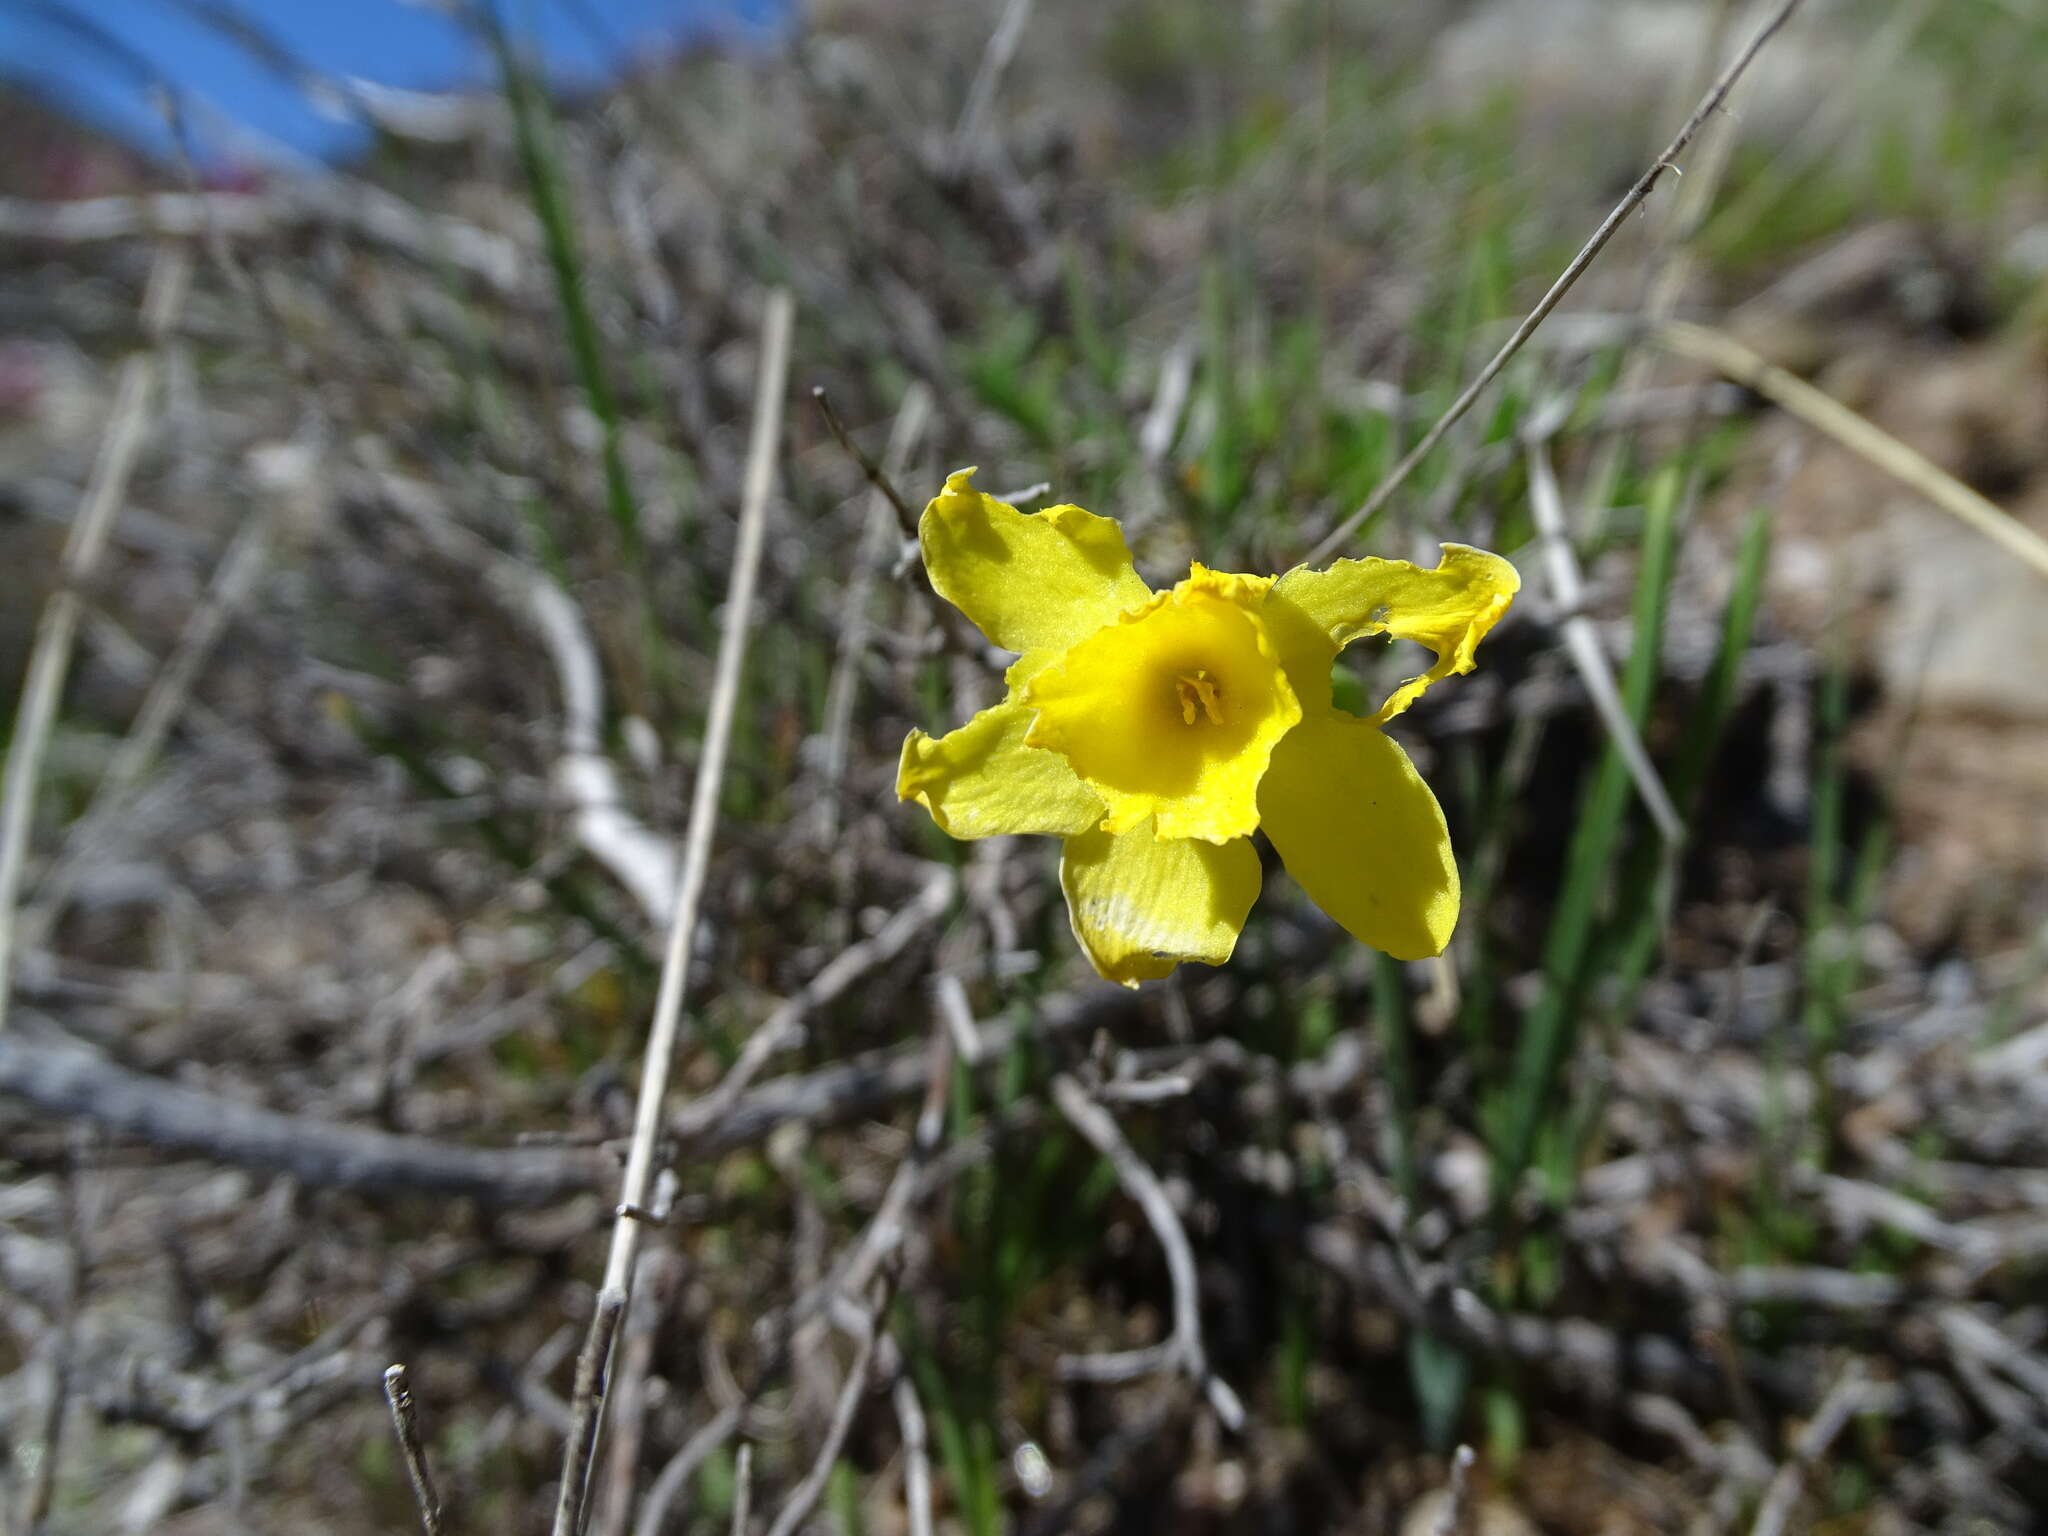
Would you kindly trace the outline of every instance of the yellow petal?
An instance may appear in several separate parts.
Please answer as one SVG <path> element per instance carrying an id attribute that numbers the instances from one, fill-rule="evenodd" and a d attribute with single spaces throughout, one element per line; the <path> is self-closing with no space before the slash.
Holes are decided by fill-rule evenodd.
<path id="1" fill-rule="evenodd" d="M 1281 742 L 1260 788 L 1262 824 L 1290 873 L 1316 903 L 1357 939 L 1403 961 L 1440 954 L 1450 940 L 1459 910 L 1460 880 L 1440 806 L 1401 747 L 1373 723 L 1334 712 L 1308 717 Z"/>
<path id="2" fill-rule="evenodd" d="M 1183 959 L 1219 965 L 1227 961 L 1261 885 L 1260 861 L 1248 837 L 1219 845 L 1192 839 L 1156 839 L 1149 820 L 1122 834 L 1095 830 L 1067 839 L 1060 872 L 1074 933 L 1100 975 L 1128 986 L 1166 975 Z"/>
<path id="3" fill-rule="evenodd" d="M 1258 616 L 1272 579 L 1219 573 L 1196 565 L 1188 579 L 1092 634 L 1024 682 L 1017 697 L 1038 714 L 1026 741 L 1062 754 L 1107 807 L 1106 830 L 1123 833 L 1154 817 L 1158 836 L 1224 843 L 1251 833 L 1258 821 L 1257 786 L 1277 740 L 1301 717 L 1301 709 Z"/>
<path id="4" fill-rule="evenodd" d="M 898 797 L 922 802 L 940 828 L 955 838 L 970 839 L 999 834 L 1039 833 L 1065 836 L 1097 825 L 1104 811 L 1100 798 L 1084 786 L 1061 756 L 1024 745 L 1032 713 L 1011 699 L 978 714 L 965 724 L 937 741 L 915 729 L 905 741 L 899 765 Z"/>
<path id="5" fill-rule="evenodd" d="M 1034 676 L 1058 660 L 1064 653 L 1064 648 L 1041 647 L 1021 654 L 1005 669 L 1004 680 L 1011 697 L 1017 697 L 1020 689 Z"/>
<path id="6" fill-rule="evenodd" d="M 972 468 L 949 475 L 945 490 L 928 504 L 919 522 L 919 540 L 926 569 L 935 591 L 962 610 L 996 646 L 1023 653 L 1043 648 L 1064 649 L 1149 597 L 1149 590 L 1135 572 L 1121 530 L 1115 522 L 1067 504 L 1027 515 L 972 488 Z"/>
<path id="7" fill-rule="evenodd" d="M 1374 718 L 1383 723 L 1404 711 L 1429 685 L 1447 675 L 1471 671 L 1475 648 L 1506 611 L 1521 583 L 1513 566 L 1499 556 L 1464 545 L 1447 543 L 1438 566 L 1428 571 L 1409 562 L 1378 559 L 1342 560 L 1324 571 L 1299 567 L 1280 577 L 1267 601 L 1267 622 L 1298 693 L 1310 707 L 1327 698 L 1328 667 L 1339 649 L 1363 635 L 1386 634 L 1424 644 L 1437 654 L 1435 664 L 1397 689 Z"/>

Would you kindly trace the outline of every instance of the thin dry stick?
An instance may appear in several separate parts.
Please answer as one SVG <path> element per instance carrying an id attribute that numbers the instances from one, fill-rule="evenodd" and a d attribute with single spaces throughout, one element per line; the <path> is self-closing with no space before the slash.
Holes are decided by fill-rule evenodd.
<path id="1" fill-rule="evenodd" d="M 124 1068 L 76 1043 L 26 1039 L 17 1034 L 0 1039 L 0 1096 L 19 1099 L 54 1117 L 79 1117 L 113 1136 L 132 1138 L 170 1155 L 194 1155 L 237 1166 L 284 1174 L 313 1186 L 470 1197 L 498 1205 L 545 1205 L 601 1186 L 610 1176 L 598 1153 L 585 1149 L 531 1147 L 496 1149 L 384 1132 L 272 1111 Z"/>
<path id="2" fill-rule="evenodd" d="M 887 553 L 891 538 L 891 516 L 887 499 L 878 489 L 869 496 L 868 516 L 842 614 L 834 669 L 827 691 L 819 832 L 820 845 L 829 845 L 837 839 L 842 786 L 846 773 L 853 713 L 870 630 L 869 605 L 877 571 L 890 563 Z M 884 457 L 883 479 L 902 474 L 930 415 L 932 392 L 919 381 L 905 391 Z"/>
<path id="3" fill-rule="evenodd" d="M 566 1438 L 565 1464 L 559 1490 L 555 1530 L 581 1532 L 591 1465 L 594 1459 L 598 1429 L 608 1397 L 608 1376 L 612 1350 L 629 1298 L 626 1289 L 607 1286 L 598 1292 L 591 1324 L 577 1361 L 569 1408 L 569 1429 Z"/>
<path id="4" fill-rule="evenodd" d="M 813 386 L 812 397 L 836 442 L 857 464 L 872 487 L 884 496 L 895 513 L 904 537 L 915 540 L 917 536 L 917 518 L 897 490 L 888 474 L 871 460 L 851 437 L 823 386 Z"/>
<path id="5" fill-rule="evenodd" d="M 698 1429 L 655 1478 L 642 1501 L 634 1528 L 634 1536 L 661 1536 L 674 1501 L 703 1462 L 738 1430 L 745 1403 L 736 1399 L 722 1408 L 705 1424 Z"/>
<path id="6" fill-rule="evenodd" d="M 0 1030 L 5 1028 L 11 984 L 15 914 L 25 867 L 38 779 L 68 671 L 83 607 L 82 591 L 95 572 L 126 492 L 150 414 L 159 368 L 158 349 L 181 307 L 191 271 L 191 253 L 181 245 L 160 246 L 148 279 L 142 307 L 144 343 L 123 365 L 108 425 L 65 546 L 57 587 L 43 609 L 21 694 L 0 794 Z"/>
<path id="7" fill-rule="evenodd" d="M 1021 42 L 1032 7 L 1032 0 L 1009 0 L 986 47 L 978 71 L 972 80 L 954 136 L 950 159 L 952 172 L 958 176 L 974 158 L 977 138 L 1001 80 Z"/>
<path id="8" fill-rule="evenodd" d="M 810 1469 L 777 1515 L 768 1536 L 791 1536 L 811 1513 L 822 1494 L 866 1392 L 878 1342 L 886 1335 L 884 1321 L 894 1294 L 894 1271 L 885 1272 L 878 1298 L 872 1310 L 871 1323 L 859 1343 L 854 1360 L 843 1383 L 828 1430 Z"/>
<path id="9" fill-rule="evenodd" d="M 1468 1506 L 1470 1473 L 1476 1459 L 1472 1446 L 1460 1444 L 1453 1454 L 1449 1478 L 1442 1506 L 1433 1527 L 1432 1536 L 1459 1536 L 1464 1526 Z"/>
<path id="10" fill-rule="evenodd" d="M 443 1529 L 443 1506 L 428 1466 L 418 1425 L 416 1406 L 410 1390 L 407 1368 L 403 1363 L 394 1363 L 384 1373 L 384 1385 L 395 1433 L 414 1489 L 426 1536 L 441 1536 Z"/>
<path id="11" fill-rule="evenodd" d="M 1469 408 L 1567 294 L 1630 215 L 1642 204 L 1659 180 L 1723 102 L 1765 43 L 1784 25 L 1801 0 L 1784 0 L 1723 72 L 1658 160 L 1639 178 L 1508 340 L 1356 511 L 1339 523 L 1306 557 L 1306 564 L 1318 564 L 1337 551 L 1362 524 L 1377 513 Z"/>
<path id="12" fill-rule="evenodd" d="M 1731 113 L 1717 132 L 1703 128 L 1696 165 L 1683 183 L 1662 233 L 1663 250 L 1655 260 L 1640 313 L 1652 321 L 1669 317 L 1690 283 L 1695 266 L 1693 242 L 1714 199 L 1736 140 L 1736 119 Z M 1606 502 L 1618 480 L 1621 465 L 1634 436 L 1627 427 L 1602 441 L 1583 483 L 1589 488 L 1588 503 L 1581 507 L 1582 527 L 1597 535 L 1608 512 Z M 1656 358 L 1652 351 L 1625 346 L 1626 360 L 1611 398 L 1633 400 L 1650 388 Z M 1698 74 L 1703 77 L 1711 56 L 1718 56 L 1733 17 L 1736 0 L 1718 0 L 1709 21 L 1708 48 Z M 1685 82 L 1696 90 L 1699 82 Z"/>
<path id="13" fill-rule="evenodd" d="M 915 1123 L 911 1145 L 869 1221 L 825 1278 L 800 1297 L 791 1310 L 792 1318 L 803 1319 L 820 1309 L 829 1309 L 839 1298 L 850 1298 L 864 1292 L 878 1270 L 893 1258 L 907 1237 L 906 1216 L 915 1201 L 929 1191 L 924 1178 L 943 1138 L 953 1056 L 949 1036 L 942 1028 L 934 1027 L 927 1052 L 925 1097 Z"/>
<path id="14" fill-rule="evenodd" d="M 613 1326 L 629 1300 L 674 1055 L 678 1045 L 691 942 L 706 876 L 719 796 L 735 710 L 779 442 L 793 312 L 789 291 L 777 288 L 768 297 L 738 537 L 726 604 L 706 732 L 685 838 L 684 857 L 640 1085 L 635 1122 L 598 1310 L 583 1349 L 594 1381 L 600 1381 L 611 1341 L 603 1335 L 604 1295 L 618 1297 Z M 602 1423 L 602 1396 L 596 1399 L 584 1443 L 573 1436 L 566 1447 L 554 1536 L 574 1536 L 580 1529 L 591 1454 Z"/>
<path id="15" fill-rule="evenodd" d="M 272 509 L 264 504 L 248 514 L 216 567 L 205 596 L 188 619 L 173 651 L 155 677 L 129 729 L 81 815 L 66 834 L 63 848 L 30 897 L 35 912 L 20 919 L 24 942 L 32 947 L 59 917 L 90 850 L 91 837 L 126 802 L 156 758 L 189 697 L 191 689 L 232 616 L 254 587 L 267 558 Z"/>
<path id="16" fill-rule="evenodd" d="M 849 434 L 822 385 L 812 389 L 812 397 L 836 442 L 861 470 L 870 485 L 884 497 L 893 510 L 904 539 L 915 546 L 919 540 L 919 518 L 898 491 L 889 473 L 870 459 Z M 958 608 L 945 601 L 934 601 L 933 607 L 947 644 L 963 655 L 985 654 L 987 644 Z"/>
<path id="17" fill-rule="evenodd" d="M 1790 138 L 1777 147 L 1771 159 L 1715 212 L 1706 227 L 1723 236 L 1747 231 L 1768 213 L 1816 162 L 1836 151 L 1847 134 L 1869 121 L 1872 102 L 1883 102 L 1899 88 L 1894 73 L 1939 0 L 1907 0 L 1890 11 L 1882 26 L 1872 30 L 1856 57 L 1847 62 L 1840 75 L 1855 88 L 1828 91 L 1819 98 L 1815 110 Z"/>
<path id="18" fill-rule="evenodd" d="M 772 1057 L 790 1041 L 804 1018 L 840 995 L 869 971 L 895 958 L 919 935 L 937 923 L 951 906 L 956 880 L 949 867 L 934 865 L 921 891 L 871 936 L 850 946 L 825 965 L 800 991 L 774 1010 L 749 1037 L 732 1066 L 714 1089 L 678 1110 L 670 1124 L 671 1134 L 685 1140 L 705 1133 L 724 1118 Z"/>
<path id="19" fill-rule="evenodd" d="M 50 1343 L 52 1353 L 50 1386 L 36 1437 L 40 1451 L 24 1494 L 18 1527 L 29 1536 L 40 1536 L 54 1498 L 63 1431 L 77 1375 L 78 1331 L 88 1273 L 87 1218 L 81 1202 L 80 1185 L 84 1143 L 76 1140 L 60 1183 L 67 1252 L 56 1323 Z"/>
<path id="20" fill-rule="evenodd" d="M 733 1536 L 746 1536 L 750 1517 L 752 1486 L 752 1447 L 750 1443 L 742 1443 L 737 1454 L 735 1476 L 735 1495 L 730 1530 Z"/>
<path id="21" fill-rule="evenodd" d="M 237 530 L 216 567 L 207 590 L 185 624 L 174 649 L 153 683 L 95 793 L 87 816 L 107 801 L 120 799 L 139 782 L 167 738 L 198 675 L 215 648 L 230 619 L 252 591 L 267 559 L 274 509 L 266 504 L 251 511 Z"/>
<path id="22" fill-rule="evenodd" d="M 640 1283 L 650 1302 L 636 1309 L 619 1345 L 612 1395 L 616 1401 L 606 1447 L 606 1486 L 599 1498 L 594 1528 L 605 1536 L 628 1536 L 645 1444 L 651 1374 L 663 1302 L 673 1295 L 686 1266 L 676 1252 L 656 1250 L 643 1261 Z M 656 1200 L 665 1206 L 673 1204 L 675 1178 L 672 1169 L 657 1181 Z"/>
<path id="23" fill-rule="evenodd" d="M 1801 419 L 2042 573 L 2048 576 L 2048 541 L 1917 452 L 1819 389 L 1776 366 L 1723 333 L 1689 322 L 1665 322 L 1652 333 L 1668 349 L 1706 364 Z"/>
<path id="24" fill-rule="evenodd" d="M 1157 1354 L 1156 1365 L 1175 1364 L 1204 1392 L 1221 1422 L 1233 1432 L 1242 1426 L 1244 1410 L 1235 1392 L 1209 1369 L 1202 1335 L 1198 1281 L 1192 1250 L 1178 1215 L 1157 1176 L 1129 1144 L 1110 1113 L 1092 1099 L 1075 1079 L 1062 1073 L 1051 1085 L 1055 1103 L 1070 1123 L 1110 1163 L 1123 1189 L 1140 1207 L 1165 1252 L 1173 1294 L 1174 1317 L 1172 1338 Z M 1109 1359 L 1141 1362 L 1154 1351 L 1134 1351 Z"/>
<path id="25" fill-rule="evenodd" d="M 153 233 L 164 239 L 288 234 L 308 225 L 332 224 L 344 232 L 395 251 L 430 268 L 452 266 L 491 285 L 505 299 L 519 298 L 532 263 L 516 241 L 444 215 L 425 214 L 391 193 L 367 183 L 331 175 L 279 181 L 263 194 L 213 192 L 107 196 L 44 202 L 0 197 L 0 235 L 64 244 L 111 242 Z"/>
<path id="26" fill-rule="evenodd" d="M 893 1401 L 903 1445 L 904 1493 L 910 1536 L 933 1536 L 932 1494 L 927 1421 L 914 1385 L 905 1372 L 899 1375 L 893 1389 Z"/>
<path id="27" fill-rule="evenodd" d="M 1795 1442 L 1790 1457 L 1779 1467 L 1760 1505 L 1751 1536 L 1780 1536 L 1787 1524 L 1805 1484 L 1805 1478 L 1857 1411 L 1864 1406 L 1868 1385 L 1860 1363 L 1852 1362 L 1841 1374 Z"/>
<path id="28" fill-rule="evenodd" d="M 1581 610 L 1584 596 L 1583 583 L 1567 530 L 1561 493 L 1544 444 L 1534 440 L 1527 445 L 1531 511 L 1542 542 L 1545 565 L 1553 595 L 1564 615 L 1562 633 L 1568 652 L 1612 742 L 1620 752 L 1642 798 L 1666 843 L 1675 844 L 1683 837 L 1683 824 L 1633 724 L 1591 618 Z"/>

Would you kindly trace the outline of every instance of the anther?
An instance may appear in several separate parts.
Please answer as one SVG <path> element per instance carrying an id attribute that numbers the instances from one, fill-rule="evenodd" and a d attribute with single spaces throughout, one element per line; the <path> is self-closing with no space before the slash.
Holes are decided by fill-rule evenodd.
<path id="1" fill-rule="evenodd" d="M 1196 723 L 1198 709 L 1211 725 L 1220 725 L 1222 721 L 1215 684 L 1209 680 L 1206 669 L 1198 669 L 1192 676 L 1182 675 L 1177 678 L 1177 687 L 1184 724 L 1191 726 Z"/>

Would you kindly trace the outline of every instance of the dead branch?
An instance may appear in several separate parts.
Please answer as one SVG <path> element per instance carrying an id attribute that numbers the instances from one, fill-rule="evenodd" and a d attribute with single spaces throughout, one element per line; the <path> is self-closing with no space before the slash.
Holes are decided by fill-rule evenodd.
<path id="1" fill-rule="evenodd" d="M 116 1136 L 130 1137 L 166 1151 L 198 1156 L 319 1186 L 386 1195 L 464 1196 L 497 1206 L 534 1206 L 590 1192 L 599 1187 L 609 1160 L 587 1149 L 497 1149 L 462 1146 L 266 1110 L 132 1071 L 77 1045 L 28 1040 L 15 1030 L 0 1040 L 0 1095 L 17 1098 L 52 1116 L 83 1119 Z"/>
<path id="2" fill-rule="evenodd" d="M 529 262 L 514 241 L 447 215 L 426 213 L 385 190 L 351 178 L 306 178 L 260 194 L 216 192 L 159 193 L 46 202 L 0 198 L 0 237 L 67 245 L 92 244 L 149 235 L 188 239 L 211 234 L 240 237 L 290 233 L 311 224 L 330 224 L 431 267 L 447 263 L 484 282 L 506 298 L 519 294 Z"/>

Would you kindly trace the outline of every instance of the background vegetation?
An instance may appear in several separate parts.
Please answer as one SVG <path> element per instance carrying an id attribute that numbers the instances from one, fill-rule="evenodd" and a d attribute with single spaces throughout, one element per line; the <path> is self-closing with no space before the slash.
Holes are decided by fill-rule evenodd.
<path id="1" fill-rule="evenodd" d="M 1230 966 L 1130 994 L 1094 981 L 1068 938 L 1046 843 L 952 844 L 892 796 L 897 745 L 993 699 L 1000 672 L 933 604 L 888 508 L 810 401 L 815 386 L 913 504 L 963 463 L 1025 505 L 1067 499 L 1125 520 L 1144 573 L 1286 569 L 1368 496 L 1659 150 L 1762 13 L 1737 4 L 909 5 L 820 3 L 773 53 L 670 59 L 595 100 L 549 101 L 487 26 L 506 87 L 432 140 L 393 122 L 365 164 L 201 196 L 178 172 L 17 156 L 0 214 L 0 688 L 22 676 L 65 532 L 123 421 L 140 436 L 41 780 L 0 1059 L 0 1400 L 14 1512 L 49 1531 L 403 1530 L 418 1519 L 379 1384 L 403 1360 L 452 1531 L 548 1527 L 704 733 L 771 289 L 794 296 L 787 425 L 689 994 L 661 1196 L 612 1374 L 592 1530 L 728 1530 L 744 1485 L 761 1529 L 816 1477 L 811 1528 L 858 1532 L 1555 1530 L 2028 1530 L 2047 1497 L 2048 688 L 2041 577 L 1862 458 L 1616 317 L 1689 316 L 1820 387 L 2036 529 L 2048 529 L 2048 16 L 2017 0 L 1807 4 L 1534 343 L 1347 548 L 1410 557 L 1457 538 L 1516 558 L 1526 590 L 1472 677 L 1437 689 L 1400 726 L 1453 823 L 1467 905 L 1448 964 L 1399 967 L 1344 939 L 1277 869 Z M 1586 681 L 1605 665 L 1683 826 L 1664 835 Z M 1358 700 L 1412 659 L 1356 647 L 1338 680 Z"/>

